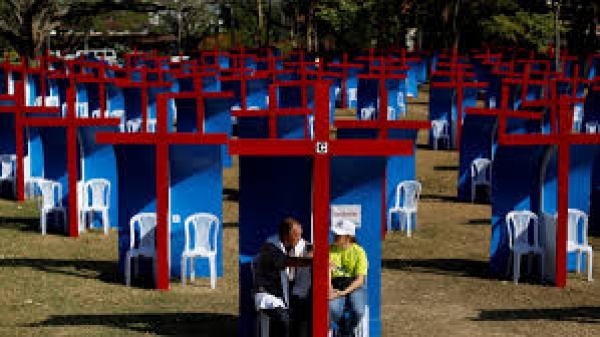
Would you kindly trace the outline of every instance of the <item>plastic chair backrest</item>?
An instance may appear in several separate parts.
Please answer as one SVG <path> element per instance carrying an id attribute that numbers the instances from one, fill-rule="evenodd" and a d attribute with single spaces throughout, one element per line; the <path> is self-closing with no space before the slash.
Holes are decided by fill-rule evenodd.
<path id="1" fill-rule="evenodd" d="M 396 194 L 396 207 L 399 208 L 402 200 L 402 208 L 410 210 L 417 210 L 418 201 L 420 197 L 421 189 L 421 185 L 418 181 L 410 180 L 401 182 L 397 185 Z"/>
<path id="2" fill-rule="evenodd" d="M 365 108 L 361 108 L 361 120 L 371 120 L 376 118 L 376 109 L 373 107 L 363 107 Z"/>
<path id="3" fill-rule="evenodd" d="M 119 118 L 123 117 L 125 113 L 123 109 L 114 109 L 116 110 L 112 110 L 109 112 L 109 116 L 113 117 L 117 117 Z"/>
<path id="4" fill-rule="evenodd" d="M 593 134 L 598 132 L 598 123 L 594 121 L 590 121 L 592 122 L 587 122 L 585 126 L 586 129 L 586 133 L 591 133 Z"/>
<path id="5" fill-rule="evenodd" d="M 77 114 L 75 114 L 79 117 L 84 116 L 82 117 L 87 117 L 89 113 L 88 108 L 89 110 L 88 103 L 86 102 L 80 102 L 76 103 L 76 110 Z"/>
<path id="6" fill-rule="evenodd" d="M 433 137 L 436 138 L 440 138 L 448 135 L 448 125 L 447 121 L 443 120 L 434 120 L 430 123 L 432 123 L 432 127 Z"/>
<path id="7" fill-rule="evenodd" d="M 85 206 L 98 207 L 110 207 L 110 183 L 107 179 L 99 178 L 95 178 L 89 180 L 85 182 L 84 189 L 84 195 L 83 202 Z M 91 200 L 89 199 L 90 193 L 91 191 Z"/>
<path id="8" fill-rule="evenodd" d="M 509 247 L 518 246 L 528 246 L 539 247 L 538 232 L 538 219 L 537 215 L 530 211 L 526 210 L 519 211 L 511 211 L 506 216 L 506 223 L 509 236 Z M 533 226 L 534 233 L 533 234 L 533 246 L 529 240 L 529 225 Z"/>
<path id="9" fill-rule="evenodd" d="M 573 120 L 576 122 L 581 122 L 583 119 L 583 110 L 581 106 L 575 106 L 574 109 Z"/>
<path id="10" fill-rule="evenodd" d="M 472 161 L 471 167 L 471 176 L 474 182 L 487 182 L 491 181 L 491 175 L 492 163 L 490 159 L 484 158 L 479 158 Z"/>
<path id="11" fill-rule="evenodd" d="M 13 168 L 13 164 L 14 160 L 12 155 L 2 155 L 0 156 L 1 168 L 1 177 L 4 178 L 8 178 L 13 176 L 13 172 L 14 172 Z"/>
<path id="12" fill-rule="evenodd" d="M 185 231 L 185 251 L 199 251 L 205 253 L 212 253 L 216 252 L 217 246 L 217 237 L 219 229 L 219 220 L 215 215 L 208 213 L 198 213 L 190 215 L 186 218 L 184 227 Z M 192 248 L 191 233 L 191 226 L 193 225 L 193 229 L 194 239 Z"/>
<path id="13" fill-rule="evenodd" d="M 387 108 L 387 119 L 390 120 L 394 120 L 395 110 L 393 107 L 389 106 Z"/>
<path id="14" fill-rule="evenodd" d="M 586 213 L 580 210 L 576 209 L 568 209 L 568 241 L 576 245 L 584 245 L 584 246 L 588 244 L 587 239 L 588 221 L 588 217 Z M 582 237 L 580 241 L 579 237 L 579 227 L 581 223 L 582 227 Z"/>
<path id="15" fill-rule="evenodd" d="M 350 102 L 355 101 L 357 101 L 357 89 L 355 88 L 352 88 L 348 89 L 348 99 Z"/>
<path id="16" fill-rule="evenodd" d="M 137 223 L 139 228 L 138 249 L 147 248 L 154 248 L 155 246 L 156 213 L 139 213 L 130 218 L 130 249 L 134 248 L 136 243 L 135 228 Z"/>
<path id="17" fill-rule="evenodd" d="M 62 192 L 62 187 L 60 183 L 55 181 L 49 180 L 41 180 L 38 184 L 41 193 L 40 204 L 40 209 L 48 209 L 56 207 L 62 207 L 62 202 L 61 198 Z"/>
<path id="18" fill-rule="evenodd" d="M 403 93 L 402 92 L 398 92 L 397 95 L 397 102 L 398 106 L 402 108 L 403 107 L 405 106 L 405 98 Z"/>

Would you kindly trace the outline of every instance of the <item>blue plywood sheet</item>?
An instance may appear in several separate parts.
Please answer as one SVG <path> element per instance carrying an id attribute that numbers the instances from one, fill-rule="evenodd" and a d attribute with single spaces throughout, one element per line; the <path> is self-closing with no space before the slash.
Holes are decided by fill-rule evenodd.
<path id="1" fill-rule="evenodd" d="M 217 254 L 216 263 L 218 277 L 223 275 L 222 257 L 223 229 L 222 195 L 223 187 L 222 182 L 221 147 L 217 145 L 212 146 L 200 145 L 172 145 L 169 150 L 170 158 L 170 215 L 179 215 L 180 222 L 171 222 L 170 233 L 171 242 L 170 251 L 171 256 L 170 273 L 171 277 L 179 277 L 181 272 L 181 255 L 183 251 L 185 242 L 184 229 L 185 219 L 190 215 L 196 213 L 210 213 L 216 216 L 220 221 L 217 239 Z M 210 277 L 208 259 L 196 259 L 195 268 L 196 276 Z M 187 270 L 189 276 L 190 270 L 188 265 Z"/>
<path id="2" fill-rule="evenodd" d="M 252 336 L 254 329 L 254 321 L 255 310 L 250 291 L 251 287 L 251 272 L 247 261 L 257 253 L 267 237 L 276 233 L 280 221 L 286 217 L 291 216 L 299 220 L 303 226 L 303 238 L 310 240 L 311 236 L 310 219 L 311 211 L 312 159 L 304 157 L 245 157 L 240 157 L 239 224 L 240 286 L 240 336 Z"/>
<path id="3" fill-rule="evenodd" d="M 119 184 L 118 188 L 119 218 L 118 224 L 119 232 L 119 269 L 122 274 L 124 272 L 125 256 L 130 247 L 130 219 L 136 214 L 143 212 L 156 212 L 156 152 L 154 146 L 148 145 L 120 145 L 115 147 L 115 151 L 118 168 L 118 180 Z M 140 274 L 147 274 L 151 278 L 151 265 L 149 263 L 141 265 Z"/>
<path id="4" fill-rule="evenodd" d="M 97 132 L 104 132 L 117 131 L 115 127 L 91 127 L 89 128 L 79 128 L 78 133 L 81 148 L 83 151 L 83 181 L 89 181 L 90 179 L 99 178 L 107 179 L 111 185 L 110 197 L 109 220 L 111 227 L 118 227 L 119 217 L 119 209 L 118 205 L 119 187 L 116 157 L 113 145 L 109 144 L 100 144 L 96 143 L 95 138 Z M 99 226 L 100 222 L 94 222 L 94 225 Z"/>
<path id="5" fill-rule="evenodd" d="M 381 335 L 381 246 L 382 200 L 381 196 L 384 183 L 384 174 L 387 160 L 383 158 L 375 158 L 337 157 L 332 159 L 331 166 L 331 205 L 342 205 L 349 204 L 360 205 L 362 221 L 361 227 L 356 230 L 357 242 L 365 249 L 369 263 L 367 279 L 367 285 L 369 309 L 369 333 L 372 337 Z"/>
<path id="6" fill-rule="evenodd" d="M 474 159 L 481 158 L 485 158 L 492 159 L 493 148 L 496 142 L 496 137 L 495 132 L 497 125 L 497 118 L 488 116 L 481 116 L 466 114 L 462 130 L 460 148 L 459 170 L 458 179 L 458 199 L 461 201 L 471 201 L 471 175 L 470 166 Z"/>
<path id="7" fill-rule="evenodd" d="M 509 254 L 508 247 L 508 235 L 505 221 L 505 217 L 508 212 L 514 210 L 531 210 L 535 212 L 536 202 L 534 195 L 539 186 L 539 162 L 545 148 L 539 146 L 521 146 L 519 147 L 499 147 L 495 155 L 492 180 L 492 220 L 490 250 L 490 271 L 492 275 L 501 276 L 506 274 Z"/>

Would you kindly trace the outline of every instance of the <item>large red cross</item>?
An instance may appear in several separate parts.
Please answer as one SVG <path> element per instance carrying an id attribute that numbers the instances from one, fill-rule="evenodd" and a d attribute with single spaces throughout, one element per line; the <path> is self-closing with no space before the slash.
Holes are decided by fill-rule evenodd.
<path id="1" fill-rule="evenodd" d="M 229 98 L 234 97 L 232 92 L 222 92 L 204 93 L 202 87 L 202 81 L 200 73 L 194 73 L 194 91 L 177 93 L 162 93 L 157 95 L 156 108 L 157 116 L 156 132 L 148 133 L 144 127 L 141 133 L 113 133 L 103 132 L 97 134 L 96 139 L 98 143 L 121 145 L 154 145 L 156 152 L 156 212 L 157 216 L 156 239 L 156 269 L 157 289 L 165 290 L 169 289 L 169 272 L 168 268 L 169 262 L 168 208 L 169 196 L 169 146 L 191 144 L 200 145 L 222 145 L 227 143 L 228 137 L 227 133 L 205 133 L 203 128 L 204 118 L 204 99 Z M 172 99 L 195 99 L 198 125 L 196 132 L 182 132 L 172 133 L 168 131 L 168 102 Z M 148 88 L 142 85 L 141 88 Z"/>
<path id="2" fill-rule="evenodd" d="M 326 336 L 328 331 L 328 282 L 329 223 L 330 187 L 330 159 L 334 156 L 376 156 L 409 155 L 413 154 L 414 148 L 412 142 L 407 140 L 392 140 L 381 137 L 372 140 L 360 139 L 331 139 L 329 129 L 329 92 L 330 84 L 326 81 L 319 81 L 315 83 L 315 139 L 277 139 L 277 130 L 270 130 L 276 127 L 276 122 L 270 122 L 270 128 L 269 137 L 265 139 L 238 139 L 230 140 L 229 145 L 231 153 L 244 156 L 305 156 L 313 158 L 314 179 L 313 184 L 314 237 L 315 255 L 313 265 L 313 336 Z M 378 128 L 382 126 L 392 128 L 421 127 L 421 122 L 396 121 L 378 122 L 335 123 L 337 128 L 354 127 Z M 277 116 L 309 114 L 311 110 L 306 108 L 276 109 L 271 108 L 272 111 L 261 112 L 263 116 L 268 116 L 273 120 Z M 238 118 L 257 115 L 260 111 L 239 111 Z M 275 93 L 271 88 L 270 92 L 273 97 Z"/>

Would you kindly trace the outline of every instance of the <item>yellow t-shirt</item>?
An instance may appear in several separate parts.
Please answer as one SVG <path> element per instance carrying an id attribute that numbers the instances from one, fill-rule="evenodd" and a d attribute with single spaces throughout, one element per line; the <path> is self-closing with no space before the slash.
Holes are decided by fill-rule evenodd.
<path id="1" fill-rule="evenodd" d="M 355 277 L 359 275 L 367 276 L 368 263 L 365 251 L 362 247 L 355 243 L 353 243 L 350 247 L 343 249 L 335 245 L 330 245 L 329 259 L 339 267 L 332 273 L 332 278 L 341 277 Z"/>

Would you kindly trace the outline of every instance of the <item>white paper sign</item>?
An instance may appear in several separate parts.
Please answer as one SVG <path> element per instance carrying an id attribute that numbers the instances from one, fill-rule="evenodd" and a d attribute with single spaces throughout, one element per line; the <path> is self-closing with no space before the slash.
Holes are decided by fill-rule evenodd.
<path id="1" fill-rule="evenodd" d="M 341 220 L 348 220 L 353 222 L 357 227 L 361 227 L 361 205 L 331 205 L 331 224 L 334 224 Z"/>

